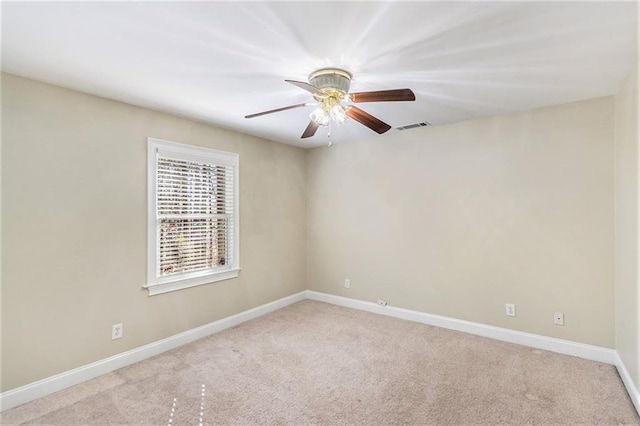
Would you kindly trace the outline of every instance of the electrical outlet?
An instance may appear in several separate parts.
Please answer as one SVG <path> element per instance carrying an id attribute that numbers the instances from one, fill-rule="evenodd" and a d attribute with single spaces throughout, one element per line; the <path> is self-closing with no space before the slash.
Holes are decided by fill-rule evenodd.
<path id="1" fill-rule="evenodd" d="M 382 299 L 378 299 L 377 304 L 384 307 L 385 306 L 387 306 L 387 301 Z"/>
<path id="2" fill-rule="evenodd" d="M 516 315 L 516 308 L 515 304 L 512 304 L 508 303 L 505 305 L 506 309 L 506 315 L 515 317 Z"/>
<path id="3" fill-rule="evenodd" d="M 349 279 L 345 279 L 344 282 L 344 287 L 346 288 L 350 288 L 350 281 Z"/>
<path id="4" fill-rule="evenodd" d="M 121 338 L 123 335 L 123 325 L 121 322 L 120 324 L 116 324 L 112 325 L 112 340 Z"/>
<path id="5" fill-rule="evenodd" d="M 564 314 L 560 312 L 555 312 L 554 315 L 554 324 L 557 325 L 564 325 Z"/>

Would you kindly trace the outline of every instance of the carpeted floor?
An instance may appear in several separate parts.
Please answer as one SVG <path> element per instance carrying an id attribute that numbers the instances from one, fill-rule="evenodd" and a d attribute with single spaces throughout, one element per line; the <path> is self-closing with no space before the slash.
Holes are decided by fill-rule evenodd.
<path id="1" fill-rule="evenodd" d="M 265 316 L 147 360 L 5 412 L 1 420 L 3 424 L 157 424 L 198 425 L 201 411 L 204 424 L 362 424 L 371 425 L 406 424 L 640 424 L 640 420 L 613 366 L 405 321 L 312 301 L 303 301 Z"/>

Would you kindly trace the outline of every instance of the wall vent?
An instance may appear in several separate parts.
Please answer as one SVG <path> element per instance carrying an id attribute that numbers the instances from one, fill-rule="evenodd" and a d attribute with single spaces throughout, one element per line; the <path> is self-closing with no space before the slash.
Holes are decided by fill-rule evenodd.
<path id="1" fill-rule="evenodd" d="M 422 122 L 408 125 L 395 128 L 398 130 L 406 130 L 419 127 L 424 127 L 431 126 L 431 123 L 430 123 L 426 121 L 424 122 Z"/>

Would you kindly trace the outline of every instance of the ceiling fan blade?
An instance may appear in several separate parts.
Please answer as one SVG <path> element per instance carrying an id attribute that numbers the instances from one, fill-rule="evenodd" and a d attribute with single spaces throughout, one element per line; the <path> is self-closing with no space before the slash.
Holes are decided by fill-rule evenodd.
<path id="1" fill-rule="evenodd" d="M 355 120 L 366 126 L 379 134 L 385 133 L 387 131 L 392 127 L 368 113 L 359 108 L 354 106 L 350 106 L 346 111 L 346 115 Z"/>
<path id="2" fill-rule="evenodd" d="M 401 101 L 415 101 L 415 94 L 409 89 L 397 89 L 393 90 L 374 91 L 354 93 L 348 94 L 353 103 L 371 102 L 378 102 Z"/>
<path id="3" fill-rule="evenodd" d="M 298 104 L 284 107 L 266 111 L 261 112 L 252 114 L 245 116 L 247 119 L 273 113 L 302 107 L 309 105 L 308 103 L 300 103 L 302 104 Z"/>
<path id="4" fill-rule="evenodd" d="M 285 82 L 287 82 L 303 89 L 313 94 L 317 94 L 319 95 L 324 93 L 319 90 L 319 89 L 312 85 L 308 83 L 299 81 L 289 80 L 285 80 Z"/>
<path id="5" fill-rule="evenodd" d="M 308 138 L 314 136 L 319 126 L 318 124 L 313 121 L 310 121 L 308 125 L 302 135 L 301 138 Z"/>

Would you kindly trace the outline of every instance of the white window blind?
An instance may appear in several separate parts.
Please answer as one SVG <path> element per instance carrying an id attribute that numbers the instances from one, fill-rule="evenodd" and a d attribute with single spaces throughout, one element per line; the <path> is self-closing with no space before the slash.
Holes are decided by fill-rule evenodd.
<path id="1" fill-rule="evenodd" d="M 220 267 L 232 263 L 233 243 L 233 167 L 219 166 L 190 161 L 159 157 L 157 172 L 157 205 L 159 248 L 158 252 L 157 275 L 161 276 Z"/>
<path id="2" fill-rule="evenodd" d="M 153 211 L 155 243 L 153 249 L 152 269 L 148 272 L 153 275 L 148 281 L 147 287 L 162 286 L 168 291 L 232 277 L 227 274 L 217 280 L 212 274 L 238 270 L 237 246 L 237 155 L 149 139 L 149 150 L 153 151 L 154 173 L 150 178 L 154 180 L 153 197 L 150 207 Z M 182 280 L 186 280 L 186 284 L 175 284 Z"/>

